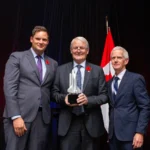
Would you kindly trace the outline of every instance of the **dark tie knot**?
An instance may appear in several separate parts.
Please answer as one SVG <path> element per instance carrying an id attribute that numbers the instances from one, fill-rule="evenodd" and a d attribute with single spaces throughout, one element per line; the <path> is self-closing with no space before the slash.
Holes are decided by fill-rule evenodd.
<path id="1" fill-rule="evenodd" d="M 41 55 L 37 55 L 36 58 L 41 59 L 43 57 Z"/>
<path id="2" fill-rule="evenodd" d="M 119 79 L 120 78 L 116 76 L 114 79 L 116 83 Z"/>
<path id="3" fill-rule="evenodd" d="M 79 69 L 83 66 L 80 65 L 75 66 Z"/>

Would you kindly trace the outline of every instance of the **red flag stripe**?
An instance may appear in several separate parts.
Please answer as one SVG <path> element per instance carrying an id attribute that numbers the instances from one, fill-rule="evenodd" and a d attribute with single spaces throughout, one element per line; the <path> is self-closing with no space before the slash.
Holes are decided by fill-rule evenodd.
<path id="1" fill-rule="evenodd" d="M 112 36 L 111 31 L 109 28 L 108 33 L 106 37 L 104 48 L 104 49 L 101 62 L 100 66 L 103 68 L 105 75 L 106 81 L 110 80 L 112 77 L 114 73 L 114 71 L 111 65 L 110 59 L 110 55 L 111 51 L 114 47 L 114 42 Z"/>
<path id="2" fill-rule="evenodd" d="M 106 37 L 104 49 L 101 62 L 101 67 L 104 67 L 110 60 L 110 55 L 111 51 L 114 47 L 114 43 L 111 32 L 109 29 L 107 36 Z"/>
<path id="3" fill-rule="evenodd" d="M 114 74 L 114 69 L 112 67 L 110 60 L 110 54 L 112 50 L 114 47 L 114 43 L 111 32 L 109 29 L 107 36 L 106 37 L 105 46 L 104 44 L 104 49 L 101 62 L 100 66 L 103 68 L 105 76 L 106 81 L 110 80 Z M 102 115 L 103 115 L 104 125 L 107 132 L 108 132 L 109 126 L 109 107 L 108 103 L 101 105 Z"/>

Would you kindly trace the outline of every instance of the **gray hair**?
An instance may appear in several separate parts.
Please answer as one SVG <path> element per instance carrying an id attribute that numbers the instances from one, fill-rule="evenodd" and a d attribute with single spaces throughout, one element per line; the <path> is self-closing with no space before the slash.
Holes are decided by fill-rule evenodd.
<path id="1" fill-rule="evenodd" d="M 75 40 L 79 40 L 85 43 L 86 44 L 86 48 L 89 49 L 89 45 L 88 41 L 83 37 L 80 36 L 76 37 L 72 40 L 70 46 L 70 50 L 72 47 L 72 45 Z"/>
<path id="2" fill-rule="evenodd" d="M 111 57 L 113 51 L 117 50 L 121 50 L 123 53 L 123 55 L 125 59 L 129 59 L 129 55 L 126 49 L 120 46 L 117 46 L 113 48 L 111 52 L 111 56 L 110 54 Z"/>

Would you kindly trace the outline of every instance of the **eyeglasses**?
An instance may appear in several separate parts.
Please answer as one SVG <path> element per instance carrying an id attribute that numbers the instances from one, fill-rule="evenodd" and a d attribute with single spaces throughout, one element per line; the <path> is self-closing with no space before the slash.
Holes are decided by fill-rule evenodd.
<path id="1" fill-rule="evenodd" d="M 83 50 L 88 49 L 86 47 L 82 47 L 78 46 L 80 47 L 74 47 L 71 49 L 76 50 Z"/>

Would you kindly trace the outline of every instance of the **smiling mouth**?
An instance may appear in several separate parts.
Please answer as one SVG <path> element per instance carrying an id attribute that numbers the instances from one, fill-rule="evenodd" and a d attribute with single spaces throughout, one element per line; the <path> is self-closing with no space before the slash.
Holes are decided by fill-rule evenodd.
<path id="1" fill-rule="evenodd" d="M 46 46 L 42 45 L 38 45 L 39 48 L 44 48 Z"/>

